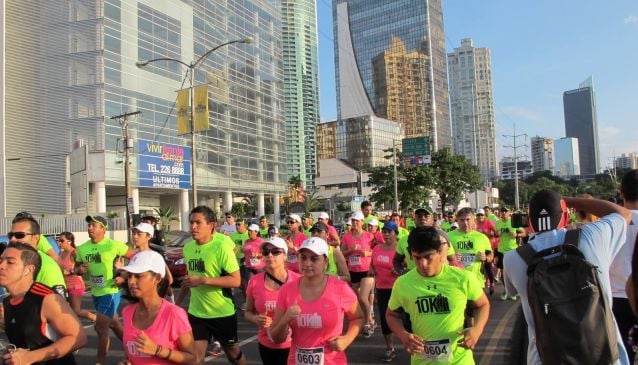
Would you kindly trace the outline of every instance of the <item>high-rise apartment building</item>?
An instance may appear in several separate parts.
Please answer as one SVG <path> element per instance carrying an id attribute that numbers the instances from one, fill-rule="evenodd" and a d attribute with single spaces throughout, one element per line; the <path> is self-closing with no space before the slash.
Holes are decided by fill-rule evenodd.
<path id="1" fill-rule="evenodd" d="M 387 166 L 393 162 L 385 158 L 388 149 L 392 149 L 393 145 L 400 146 L 403 134 L 401 126 L 396 122 L 372 116 L 363 116 L 356 118 L 350 118 L 343 120 L 338 120 L 336 128 L 337 158 L 347 161 L 351 165 L 357 170 L 361 170 L 372 167 Z"/>
<path id="2" fill-rule="evenodd" d="M 380 0 L 333 0 L 338 121 L 370 115 L 398 122 L 406 132 L 406 137 L 429 136 L 434 150 L 451 146 L 448 89 L 445 43 L 441 0 L 398 0 L 394 1 Z"/>
<path id="3" fill-rule="evenodd" d="M 554 168 L 554 143 L 552 138 L 536 136 L 535 137 L 531 137 L 530 146 L 532 158 L 533 172 L 543 171 L 548 171 L 553 172 Z"/>
<path id="4" fill-rule="evenodd" d="M 460 47 L 455 48 L 454 52 L 448 53 L 448 71 L 450 87 L 450 96 L 453 148 L 454 154 L 463 155 L 471 162 L 478 167 L 484 181 L 491 181 L 496 179 L 498 175 L 498 167 L 495 132 L 495 120 L 492 78 L 491 56 L 489 48 L 475 48 L 471 39 L 462 39 Z"/>
<path id="5" fill-rule="evenodd" d="M 597 118 L 596 106 L 593 82 L 591 77 L 579 85 L 578 89 L 571 90 L 564 92 L 563 97 L 565 125 L 565 136 L 578 139 L 579 147 L 580 175 L 587 176 L 592 176 L 598 173 L 600 169 Z"/>
<path id="6" fill-rule="evenodd" d="M 207 56 L 195 69 L 194 85 L 210 84 L 207 100 L 209 111 L 208 129 L 196 133 L 198 202 L 229 209 L 235 194 L 256 194 L 263 212 L 264 194 L 272 195 L 274 204 L 278 204 L 278 195 L 286 191 L 285 131 L 282 110 L 282 48 L 280 10 L 274 3 L 257 0 L 245 0 L 241 2 L 167 0 L 163 1 L 78 0 L 74 1 L 33 1 L 3 2 L 0 8 L 3 25 L 0 41 L 3 50 L 0 131 L 1 140 L 0 173 L 4 180 L 0 185 L 0 217 L 24 210 L 34 213 L 117 212 L 122 215 L 127 203 L 125 199 L 122 127 L 112 116 L 140 110 L 142 115 L 129 119 L 129 133 L 134 143 L 130 149 L 132 194 L 135 210 L 150 210 L 155 207 L 172 207 L 181 214 L 189 210 L 190 167 L 190 134 L 180 135 L 177 130 L 176 91 L 188 87 L 190 74 L 177 62 L 159 61 L 138 69 L 135 62 L 159 58 L 172 58 L 188 64 L 214 48 L 227 42 L 252 37 L 252 44 L 233 44 L 219 48 Z M 69 174 L 84 171 L 88 185 L 88 198 L 81 207 L 74 206 L 76 192 L 71 190 Z M 73 163 L 69 156 L 74 146 L 88 145 L 87 165 Z"/>
<path id="7" fill-rule="evenodd" d="M 517 174 L 519 179 L 524 179 L 532 175 L 532 162 L 528 160 L 519 160 L 515 162 L 514 157 L 506 157 L 501 160 L 500 165 L 500 178 L 503 180 L 513 180 Z"/>
<path id="8" fill-rule="evenodd" d="M 619 157 L 615 158 L 614 163 L 614 167 L 617 169 L 634 169 L 638 168 L 638 154 L 636 153 L 632 153 L 624 154 L 624 153 Z"/>
<path id="9" fill-rule="evenodd" d="M 317 172 L 316 139 L 316 127 L 319 121 L 319 108 L 318 77 L 316 0 L 281 0 L 282 36 L 283 85 L 284 89 L 283 98 L 284 116 L 286 124 L 286 150 L 287 154 L 286 163 L 288 177 L 299 176 L 307 189 L 314 189 L 314 182 Z"/>
<path id="10" fill-rule="evenodd" d="M 554 140 L 554 175 L 561 177 L 569 177 L 581 175 L 581 170 L 579 158 L 580 155 L 579 150 L 579 141 L 575 138 L 566 137 Z"/>

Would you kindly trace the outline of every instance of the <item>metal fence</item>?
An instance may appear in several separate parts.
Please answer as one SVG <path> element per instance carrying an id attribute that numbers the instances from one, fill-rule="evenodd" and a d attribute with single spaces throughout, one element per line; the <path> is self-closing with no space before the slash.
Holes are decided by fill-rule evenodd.
<path id="1" fill-rule="evenodd" d="M 86 215 L 47 215 L 43 217 L 33 217 L 39 222 L 41 233 L 47 235 L 51 235 L 58 234 L 65 231 L 70 232 L 77 232 L 86 231 L 87 227 L 87 224 L 85 220 Z M 121 230 L 127 230 L 126 217 L 117 217 L 115 218 L 107 218 L 108 222 L 108 229 L 112 231 Z M 0 218 L 0 235 L 6 234 L 11 228 L 11 222 L 13 218 Z"/>

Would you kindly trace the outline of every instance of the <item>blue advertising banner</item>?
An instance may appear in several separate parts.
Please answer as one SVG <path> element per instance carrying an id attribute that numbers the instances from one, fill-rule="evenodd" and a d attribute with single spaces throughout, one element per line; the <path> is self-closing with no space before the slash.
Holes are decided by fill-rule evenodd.
<path id="1" fill-rule="evenodd" d="M 139 152 L 139 186 L 144 187 L 187 189 L 191 189 L 191 148 L 183 146 L 145 140 L 138 140 Z"/>

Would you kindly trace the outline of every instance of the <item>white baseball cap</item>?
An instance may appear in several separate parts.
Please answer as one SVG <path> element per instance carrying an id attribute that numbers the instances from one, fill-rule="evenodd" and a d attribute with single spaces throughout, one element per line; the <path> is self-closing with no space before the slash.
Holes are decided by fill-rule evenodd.
<path id="1" fill-rule="evenodd" d="M 298 223 L 302 223 L 300 222 L 302 221 L 299 215 L 295 214 L 291 214 L 290 216 L 289 214 L 289 219 L 291 219 L 297 221 Z"/>
<path id="2" fill-rule="evenodd" d="M 288 247 L 284 239 L 275 236 L 270 238 L 262 243 L 261 247 L 262 247 L 267 244 L 270 244 L 274 246 L 283 250 L 286 255 L 287 255 Z"/>
<path id="3" fill-rule="evenodd" d="M 318 255 L 328 255 L 329 250 L 328 245 L 325 240 L 318 237 L 312 237 L 305 240 L 300 247 L 299 250 L 303 249 L 307 249 Z"/>
<path id="4" fill-rule="evenodd" d="M 367 224 L 373 226 L 378 226 L 379 224 L 378 220 L 373 218 L 369 220 Z"/>
<path id="5" fill-rule="evenodd" d="M 136 230 L 137 230 L 141 232 L 147 233 L 153 236 L 155 231 L 154 227 L 151 224 L 147 223 L 140 223 L 131 229 Z"/>
<path id="6" fill-rule="evenodd" d="M 480 208 L 479 209 L 478 208 L 476 212 L 477 216 L 478 214 L 485 215 L 485 213 L 484 209 Z"/>
<path id="7" fill-rule="evenodd" d="M 365 217 L 361 211 L 357 211 L 352 213 L 351 218 L 353 220 L 363 221 Z"/>
<path id="8" fill-rule="evenodd" d="M 147 250 L 136 253 L 126 266 L 119 268 L 118 270 L 136 274 L 151 271 L 155 273 L 160 274 L 162 278 L 165 277 L 166 271 L 166 265 L 162 256 L 156 252 L 151 250 Z"/>
<path id="9" fill-rule="evenodd" d="M 318 219 L 329 219 L 329 217 L 328 213 L 324 212 L 320 212 L 318 216 Z"/>
<path id="10" fill-rule="evenodd" d="M 248 230 L 251 231 L 259 231 L 260 228 L 259 227 L 257 224 L 251 224 L 248 226 Z"/>

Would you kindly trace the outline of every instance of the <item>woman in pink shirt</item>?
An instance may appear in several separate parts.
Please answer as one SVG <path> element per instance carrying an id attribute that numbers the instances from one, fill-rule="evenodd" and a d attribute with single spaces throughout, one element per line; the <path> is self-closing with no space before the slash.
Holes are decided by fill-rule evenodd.
<path id="1" fill-rule="evenodd" d="M 96 314 L 90 311 L 81 309 L 82 298 L 85 292 L 85 285 L 82 276 L 78 275 L 74 272 L 75 264 L 75 259 L 77 255 L 76 247 L 74 241 L 74 235 L 70 232 L 61 232 L 57 240 L 58 244 L 61 250 L 57 260 L 63 272 L 68 295 L 68 302 L 77 315 L 88 319 L 94 322 L 96 321 Z"/>
<path id="2" fill-rule="evenodd" d="M 245 241 L 242 248 L 245 259 L 244 263 L 247 270 L 253 275 L 257 274 L 263 270 L 265 265 L 264 258 L 261 252 L 262 245 L 264 241 L 259 234 L 259 226 L 255 224 L 251 224 L 248 228 L 249 239 Z"/>
<path id="3" fill-rule="evenodd" d="M 297 255 L 297 251 L 300 246 L 304 240 L 308 238 L 300 229 L 301 223 L 301 218 L 296 214 L 292 214 L 287 218 L 287 222 L 289 233 L 285 238 L 288 248 L 287 260 L 288 268 L 289 269 L 296 272 L 300 272 L 299 267 Z"/>
<path id="4" fill-rule="evenodd" d="M 298 252 L 301 272 L 303 276 L 285 284 L 280 290 L 272 326 L 271 335 L 274 342 L 285 342 L 290 330 L 292 339 L 288 361 L 288 365 L 308 365 L 312 364 L 339 365 L 347 364 L 345 350 L 355 339 L 361 328 L 363 320 L 356 296 L 347 283 L 325 273 L 328 263 L 328 246 L 324 239 L 313 237 L 304 241 Z M 343 334 L 343 320 L 347 315 L 349 322 L 347 332 Z"/>
<path id="5" fill-rule="evenodd" d="M 393 285 L 399 275 L 394 269 L 393 265 L 393 261 L 396 251 L 397 241 L 399 229 L 394 221 L 385 222 L 382 232 L 384 239 L 383 243 L 374 247 L 372 254 L 372 261 L 370 270 L 370 274 L 375 277 L 376 294 L 378 310 L 382 332 L 385 341 L 386 347 L 385 355 L 383 359 L 384 362 L 391 362 L 396 356 L 395 350 L 393 346 L 392 336 L 392 332 L 386 322 L 385 315 L 392 290 Z"/>
<path id="6" fill-rule="evenodd" d="M 282 238 L 274 237 L 263 243 L 261 250 L 265 263 L 264 271 L 257 274 L 249 280 L 246 299 L 247 309 L 244 315 L 246 320 L 258 325 L 258 340 L 261 359 L 263 364 L 283 365 L 287 363 L 290 347 L 290 336 L 283 343 L 275 343 L 269 334 L 280 288 L 287 282 L 296 280 L 300 275 L 286 268 L 287 244 Z"/>
<path id="7" fill-rule="evenodd" d="M 163 299 L 168 283 L 165 278 L 166 266 L 162 256 L 150 250 L 137 253 L 127 265 L 118 270 L 128 273 L 128 292 L 135 302 L 124 307 L 122 311 L 123 325 L 123 344 L 127 360 L 120 363 L 120 365 L 155 365 L 178 364 L 194 364 L 196 360 L 195 355 L 195 344 L 191 327 L 186 312 L 181 308 Z"/>

